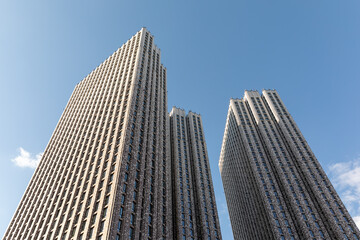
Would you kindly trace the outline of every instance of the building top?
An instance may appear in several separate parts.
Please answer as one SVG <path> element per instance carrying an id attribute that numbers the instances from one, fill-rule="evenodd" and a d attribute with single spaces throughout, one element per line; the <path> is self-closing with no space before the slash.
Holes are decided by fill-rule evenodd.
<path id="1" fill-rule="evenodd" d="M 174 106 L 173 105 L 172 109 L 169 114 L 171 116 L 176 113 L 178 112 L 180 114 L 189 116 L 188 115 L 194 115 L 201 116 L 201 114 L 194 112 L 190 110 L 189 111 L 187 115 L 185 110 L 185 109 Z"/>

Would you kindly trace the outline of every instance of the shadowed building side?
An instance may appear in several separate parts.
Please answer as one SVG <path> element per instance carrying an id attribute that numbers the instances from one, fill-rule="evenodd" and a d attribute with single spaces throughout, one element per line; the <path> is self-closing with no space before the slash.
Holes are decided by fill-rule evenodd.
<path id="1" fill-rule="evenodd" d="M 231 99 L 229 109 L 219 164 L 235 239 L 251 239 L 262 231 L 267 238 L 286 239 L 359 239 L 359 231 L 346 209 L 295 123 L 283 104 L 275 90 L 264 90 L 262 96 L 256 91 L 245 91 L 244 99 Z"/>
<path id="2" fill-rule="evenodd" d="M 174 228 L 173 226 L 174 235 L 174 239 L 206 239 L 217 240 L 221 239 L 221 234 L 212 181 L 211 174 L 201 116 L 198 114 L 190 112 L 186 115 L 185 111 L 181 109 L 173 107 L 170 116 L 170 128 L 172 172 L 173 182 L 173 203 L 174 209 L 173 217 Z"/>

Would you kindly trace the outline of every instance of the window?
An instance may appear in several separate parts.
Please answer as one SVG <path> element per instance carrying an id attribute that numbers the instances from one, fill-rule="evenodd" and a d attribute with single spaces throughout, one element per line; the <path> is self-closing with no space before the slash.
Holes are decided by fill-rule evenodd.
<path id="1" fill-rule="evenodd" d="M 119 232 L 120 232 L 122 223 L 122 220 L 119 220 L 117 229 L 118 231 Z"/>

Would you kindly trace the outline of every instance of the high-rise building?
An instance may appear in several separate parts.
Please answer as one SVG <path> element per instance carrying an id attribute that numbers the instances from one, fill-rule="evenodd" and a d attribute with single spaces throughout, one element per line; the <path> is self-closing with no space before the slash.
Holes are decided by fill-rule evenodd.
<path id="1" fill-rule="evenodd" d="M 3 238 L 8 240 L 21 239 L 84 239 L 172 239 L 171 186 L 170 168 L 167 144 L 167 126 L 168 118 L 167 107 L 166 70 L 160 62 L 160 51 L 154 44 L 153 37 L 144 27 L 107 59 L 80 82 L 75 88 L 48 144 L 40 162 Z"/>
<path id="2" fill-rule="evenodd" d="M 235 239 L 360 239 L 360 232 L 310 148 L 304 137 L 275 90 L 264 90 L 261 95 L 256 91 L 245 91 L 244 99 L 231 99 L 227 119 L 220 158 L 219 165 Z"/>
<path id="3" fill-rule="evenodd" d="M 67 239 L 80 240 L 160 239 L 221 239 L 221 235 L 203 129 L 200 115 L 190 112 L 186 117 L 184 112 L 174 108 L 170 117 L 167 110 L 166 70 L 160 62 L 160 51 L 155 45 L 151 34 L 144 27 L 76 86 L 47 146 L 40 162 L 29 184 L 4 236 L 4 240 L 23 239 L 43 240 L 48 239 L 63 240 Z M 170 121 L 173 127 L 170 135 Z"/>
<path id="4" fill-rule="evenodd" d="M 208 156 L 201 116 L 198 114 L 190 112 L 186 115 L 185 111 L 181 109 L 173 107 L 170 116 L 170 133 L 171 155 L 172 175 L 173 211 L 174 226 L 173 229 L 174 239 L 205 239 L 217 240 L 221 239 L 221 235 L 214 193 Z"/>

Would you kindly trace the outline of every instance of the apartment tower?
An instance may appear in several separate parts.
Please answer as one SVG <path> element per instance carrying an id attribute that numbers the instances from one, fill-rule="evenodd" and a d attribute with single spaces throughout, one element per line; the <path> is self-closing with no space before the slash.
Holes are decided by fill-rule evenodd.
<path id="1" fill-rule="evenodd" d="M 310 148 L 304 137 L 275 90 L 264 90 L 261 95 L 256 91 L 246 91 L 243 99 L 231 99 L 228 112 L 219 165 L 229 211 L 233 232 L 235 239 L 360 239 L 360 232 Z"/>
<path id="2" fill-rule="evenodd" d="M 19 239 L 75 239 L 172 239 L 171 185 L 170 168 L 167 141 L 167 126 L 168 118 L 167 107 L 166 70 L 160 62 L 160 51 L 154 44 L 153 37 L 144 27 L 79 83 L 75 88 L 45 150 L 40 163 L 31 180 L 3 238 L 8 240 Z"/>
<path id="3" fill-rule="evenodd" d="M 217 211 L 207 151 L 201 116 L 198 114 L 190 112 L 186 115 L 185 111 L 181 109 L 173 107 L 170 116 L 170 134 L 171 154 L 172 176 L 173 210 L 173 229 L 174 239 L 187 239 L 192 240 L 196 239 L 211 240 L 221 240 L 221 234 Z"/>

